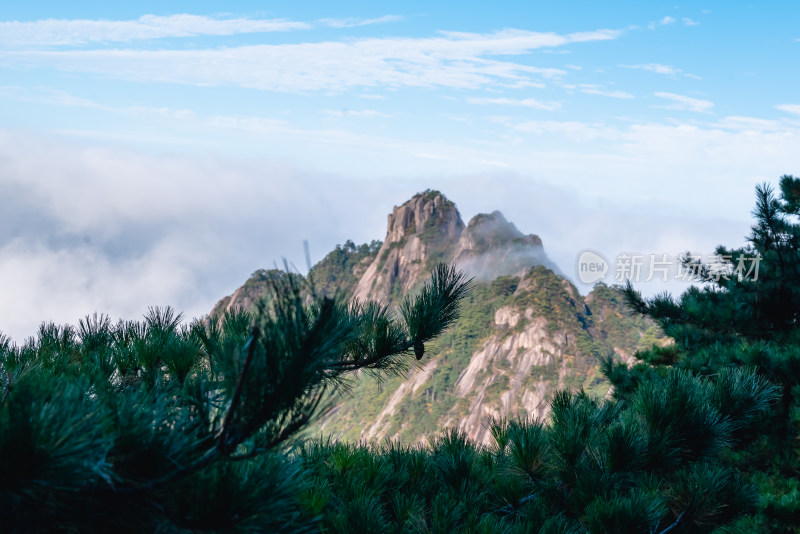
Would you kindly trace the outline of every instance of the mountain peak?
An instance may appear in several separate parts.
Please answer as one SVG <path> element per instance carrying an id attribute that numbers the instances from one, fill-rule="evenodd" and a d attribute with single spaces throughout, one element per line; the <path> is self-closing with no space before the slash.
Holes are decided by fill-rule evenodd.
<path id="1" fill-rule="evenodd" d="M 500 211 L 496 210 L 488 214 L 478 214 L 472 218 L 460 238 L 454 260 L 461 268 L 480 281 L 490 281 L 500 276 L 514 274 L 521 275 L 531 267 L 537 265 L 542 265 L 558 273 L 556 266 L 547 258 L 540 237 L 533 234 L 526 235 L 519 231 L 515 225 L 507 220 Z"/>
<path id="2" fill-rule="evenodd" d="M 435 263 L 441 261 L 455 263 L 466 272 L 480 280 L 487 281 L 503 275 L 522 273 L 534 265 L 542 265 L 556 270 L 545 254 L 540 237 L 522 233 L 498 211 L 487 214 L 478 214 L 465 226 L 456 205 L 439 191 L 429 189 L 415 195 L 400 206 L 395 206 L 388 216 L 386 238 L 371 265 L 364 273 L 355 290 L 355 297 L 362 300 L 370 298 L 390 303 L 393 295 L 405 294 L 426 277 Z"/>
<path id="3" fill-rule="evenodd" d="M 525 235 L 517 229 L 515 225 L 507 220 L 500 211 L 496 210 L 489 214 L 478 214 L 469 221 L 466 231 L 461 240 L 469 240 L 463 243 L 462 248 L 470 250 L 484 251 L 513 241 L 519 244 L 526 243 L 532 246 L 542 247 L 542 240 L 536 235 Z"/>
<path id="4" fill-rule="evenodd" d="M 446 198 L 443 194 L 437 191 L 429 189 L 423 192 L 418 193 L 400 206 L 395 206 L 392 213 L 388 215 L 387 235 L 385 243 L 399 243 L 414 235 L 420 235 L 428 232 L 425 237 L 430 238 L 437 237 L 429 234 L 445 234 L 440 237 L 458 237 L 465 226 L 454 203 Z"/>

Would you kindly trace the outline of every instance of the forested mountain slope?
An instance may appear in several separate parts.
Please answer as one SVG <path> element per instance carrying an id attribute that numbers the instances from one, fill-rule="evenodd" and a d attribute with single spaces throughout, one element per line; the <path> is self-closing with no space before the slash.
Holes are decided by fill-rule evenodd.
<path id="1" fill-rule="evenodd" d="M 664 340 L 652 322 L 628 313 L 619 289 L 600 284 L 584 298 L 546 256 L 540 237 L 523 234 L 498 211 L 476 215 L 465 225 L 455 204 L 439 192 L 428 190 L 395 208 L 388 217 L 385 240 L 357 246 L 349 241 L 339 246 L 311 269 L 315 289 L 328 295 L 338 290 L 358 300 L 376 299 L 392 308 L 398 296 L 415 290 L 437 261 L 454 263 L 474 278 L 474 289 L 463 303 L 461 320 L 427 348 L 423 364 L 404 376 L 380 383 L 370 379 L 355 381 L 352 390 L 334 396 L 331 410 L 312 430 L 348 440 L 381 440 L 387 438 L 412 443 L 446 427 L 459 427 L 474 441 L 489 443 L 488 418 L 505 416 L 542 418 L 548 413 L 550 397 L 559 389 L 584 390 L 595 396 L 606 396 L 609 386 L 599 369 L 600 357 L 613 353 L 626 362 L 637 349 Z M 213 315 L 235 306 L 249 308 L 265 290 L 271 272 L 262 270 L 214 308 Z"/>

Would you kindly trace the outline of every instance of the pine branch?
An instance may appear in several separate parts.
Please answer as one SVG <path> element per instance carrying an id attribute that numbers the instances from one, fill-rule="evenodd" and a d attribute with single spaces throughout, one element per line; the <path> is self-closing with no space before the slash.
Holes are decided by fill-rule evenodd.
<path id="1" fill-rule="evenodd" d="M 236 387 L 234 392 L 220 432 L 217 447 L 222 450 L 226 450 L 229 446 L 228 442 L 228 435 L 234 412 L 238 404 L 240 399 L 245 378 L 252 362 L 256 344 L 259 334 L 258 327 L 253 327 L 252 333 L 250 338 L 245 346 L 247 350 L 247 356 L 239 375 Z"/>
<path id="2" fill-rule="evenodd" d="M 687 510 L 685 508 L 685 510 L 681 512 L 674 523 L 663 530 L 658 534 L 665 534 L 677 527 L 682 518 L 683 517 Z"/>
<path id="3" fill-rule="evenodd" d="M 424 343 L 439 335 L 458 318 L 460 311 L 460 302 L 472 288 L 472 279 L 466 277 L 465 273 L 443 263 L 439 263 L 433 270 L 431 278 L 423 287 L 413 300 L 407 297 L 400 306 L 400 311 L 404 320 L 418 360 L 420 359 L 424 351 Z"/>
<path id="4" fill-rule="evenodd" d="M 3 394 L 2 399 L 0 399 L 0 405 L 4 403 L 13 388 L 12 383 L 12 378 L 10 373 L 6 372 L 6 382 Z"/>
<path id="5" fill-rule="evenodd" d="M 223 424 L 217 438 L 217 444 L 196 460 L 189 465 L 181 466 L 164 476 L 137 487 L 137 491 L 144 491 L 159 487 L 178 478 L 185 476 L 205 467 L 229 450 L 236 447 L 229 442 L 229 433 L 234 411 L 240 399 L 245 377 L 252 362 L 255 349 L 255 344 L 259 334 L 258 328 L 254 327 L 250 338 L 245 346 L 248 351 L 244 364 L 240 372 L 235 390 L 225 416 Z"/>
<path id="6" fill-rule="evenodd" d="M 496 509 L 491 513 L 502 514 L 507 514 L 514 513 L 515 509 L 536 498 L 539 492 L 535 492 L 528 495 L 518 500 L 516 504 L 511 503 L 501 508 Z"/>

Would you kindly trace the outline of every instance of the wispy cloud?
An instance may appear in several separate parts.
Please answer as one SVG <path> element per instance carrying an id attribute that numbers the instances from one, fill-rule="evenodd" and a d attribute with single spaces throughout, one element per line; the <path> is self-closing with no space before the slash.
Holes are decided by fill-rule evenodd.
<path id="1" fill-rule="evenodd" d="M 609 97 L 611 98 L 626 99 L 632 99 L 635 97 L 633 95 L 627 92 L 619 90 L 605 90 L 597 88 L 585 88 L 580 91 L 587 94 L 590 94 Z"/>
<path id="2" fill-rule="evenodd" d="M 140 115 L 144 113 L 174 119 L 186 119 L 194 117 L 194 112 L 186 109 L 174 109 L 162 106 L 160 107 L 136 105 L 132 106 L 110 106 L 82 97 L 76 96 L 66 91 L 47 87 L 38 87 L 33 89 L 16 86 L 0 86 L 0 97 L 21 102 L 27 102 L 57 106 L 77 107 L 133 115 Z"/>
<path id="3" fill-rule="evenodd" d="M 635 69 L 643 70 L 660 74 L 672 76 L 679 75 L 682 71 L 680 69 L 667 65 L 655 63 L 648 63 L 650 64 L 626 65 L 617 65 L 622 68 Z"/>
<path id="4" fill-rule="evenodd" d="M 784 105 L 776 105 L 775 108 L 780 110 L 791 114 L 800 115 L 800 104 L 786 104 Z"/>
<path id="5" fill-rule="evenodd" d="M 656 106 L 666 109 L 671 109 L 689 111 L 703 113 L 707 113 L 714 106 L 713 102 L 706 100 L 692 98 L 684 95 L 666 92 L 657 92 L 653 94 L 660 98 L 666 99 L 672 102 L 672 104 L 663 106 Z"/>
<path id="6" fill-rule="evenodd" d="M 370 25 L 397 22 L 405 20 L 405 17 L 397 15 L 386 15 L 380 17 L 368 19 L 355 17 L 335 19 L 322 19 L 320 22 L 334 28 L 349 28 Z"/>
<path id="7" fill-rule="evenodd" d="M 681 19 L 684 26 L 695 26 L 700 25 L 700 23 L 695 21 L 690 18 L 686 17 L 685 17 Z"/>
<path id="8" fill-rule="evenodd" d="M 573 141 L 589 141 L 597 139 L 618 139 L 622 136 L 617 130 L 598 124 L 575 121 L 526 121 L 517 124 L 513 124 L 513 128 L 517 131 L 535 135 L 554 134 L 561 135 Z"/>
<path id="9" fill-rule="evenodd" d="M 280 19 L 257 19 L 239 18 L 219 19 L 196 15 L 184 14 L 166 16 L 145 15 L 135 20 L 116 21 L 106 20 L 78 20 L 50 19 L 27 22 L 10 21 L 0 22 L 0 47 L 7 48 L 48 47 L 84 45 L 91 43 L 128 42 L 138 40 L 177 37 L 224 35 L 265 32 L 275 32 L 310 29 L 311 25 L 307 23 Z"/>
<path id="10" fill-rule="evenodd" d="M 742 131 L 769 132 L 777 132 L 786 130 L 787 126 L 783 121 L 741 116 L 727 116 L 715 123 L 719 128 L 723 128 L 727 130 Z"/>
<path id="11" fill-rule="evenodd" d="M 507 58 L 537 49 L 618 38 L 620 31 L 601 30 L 563 35 L 515 30 L 503 30 L 490 34 L 449 33 L 433 38 L 375 38 L 341 42 L 333 41 L 313 43 L 245 46 L 215 49 L 189 50 L 37 50 L 0 52 L 0 66 L 53 67 L 63 71 L 88 73 L 143 82 L 149 81 L 209 86 L 228 85 L 283 92 L 341 91 L 355 87 L 430 87 L 477 88 L 488 86 L 524 87 L 540 83 L 534 78 L 547 79 L 566 75 L 563 69 L 537 67 Z"/>
<path id="12" fill-rule="evenodd" d="M 561 103 L 552 101 L 544 102 L 531 98 L 521 99 L 499 98 L 470 98 L 466 101 L 472 104 L 483 105 L 494 105 L 517 106 L 549 111 L 553 111 L 561 108 Z"/>
<path id="13" fill-rule="evenodd" d="M 391 115 L 374 110 L 369 109 L 363 110 L 349 110 L 351 109 L 334 110 L 328 109 L 330 110 L 323 110 L 323 114 L 331 117 L 342 118 L 348 117 L 367 118 L 387 118 Z"/>
<path id="14" fill-rule="evenodd" d="M 656 29 L 659 26 L 663 26 L 672 24 L 676 22 L 676 19 L 670 16 L 666 16 L 656 22 L 650 22 L 647 27 L 652 30 Z"/>
<path id="15" fill-rule="evenodd" d="M 80 107 L 108 111 L 117 111 L 113 107 L 100 104 L 90 99 L 75 96 L 65 91 L 51 88 L 41 87 L 32 89 L 19 86 L 0 86 L 0 97 L 20 102 L 28 102 L 59 106 Z"/>
<path id="16" fill-rule="evenodd" d="M 29 102 L 54 106 L 61 106 L 85 108 L 137 116 L 145 114 L 173 119 L 188 119 L 194 117 L 194 112 L 187 109 L 175 109 L 164 106 L 159 107 L 138 105 L 130 106 L 111 106 L 97 102 L 88 98 L 76 96 L 64 90 L 47 87 L 25 88 L 13 85 L 0 86 L 0 98 L 22 102 Z"/>

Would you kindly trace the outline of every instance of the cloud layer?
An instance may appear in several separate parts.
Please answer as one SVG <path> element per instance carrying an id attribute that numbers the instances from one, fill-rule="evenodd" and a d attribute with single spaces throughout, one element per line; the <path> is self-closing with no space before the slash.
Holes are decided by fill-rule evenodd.
<path id="1" fill-rule="evenodd" d="M 95 74 L 142 82 L 164 82 L 205 86 L 229 85 L 264 90 L 287 92 L 328 90 L 341 91 L 358 87 L 444 87 L 465 89 L 497 84 L 520 87 L 537 83 L 530 78 L 552 78 L 565 74 L 561 69 L 536 67 L 517 61 L 492 59 L 499 56 L 520 56 L 537 49 L 559 47 L 570 44 L 615 39 L 622 33 L 614 30 L 601 30 L 563 35 L 519 30 L 504 30 L 487 34 L 444 32 L 440 38 L 371 38 L 344 42 L 338 41 L 292 44 L 240 46 L 215 49 L 185 50 L 137 50 L 129 49 L 0 51 L 0 66 L 11 67 L 20 65 L 56 68 L 63 71 Z"/>
<path id="2" fill-rule="evenodd" d="M 185 14 L 167 16 L 145 15 L 135 20 L 118 21 L 100 20 L 78 20 L 50 19 L 27 22 L 10 21 L 0 22 L 0 48 L 16 48 L 74 46 L 85 45 L 91 43 L 126 43 L 132 41 L 173 37 L 208 36 L 215 36 L 310 29 L 311 24 L 281 19 L 264 20 L 243 18 L 217 19 L 204 16 Z"/>
<path id="3" fill-rule="evenodd" d="M 0 178 L 0 280 L 5 281 L 0 296 L 0 330 L 19 340 L 32 334 L 40 321 L 72 322 L 96 310 L 117 317 L 137 318 L 151 305 L 171 305 L 194 317 L 207 313 L 216 301 L 240 285 L 254 269 L 280 266 L 284 257 L 303 269 L 302 241 L 309 238 L 314 262 L 346 238 L 360 242 L 384 238 L 386 215 L 392 207 L 427 187 L 438 188 L 458 204 L 465 218 L 499 209 L 524 232 L 541 235 L 547 254 L 569 276 L 578 250 L 591 247 L 611 257 L 622 251 L 677 253 L 686 249 L 709 251 L 720 242 L 737 244 L 746 229 L 746 211 L 736 224 L 702 213 L 670 215 L 653 209 L 653 199 L 637 206 L 597 203 L 597 195 L 586 190 L 556 186 L 514 173 L 500 172 L 430 176 L 403 180 L 354 180 L 263 159 L 246 164 L 226 159 L 150 156 L 124 150 L 100 149 L 14 132 L 0 132 L 0 160 L 5 171 Z M 645 292 L 661 290 L 662 286 L 648 285 Z"/>

